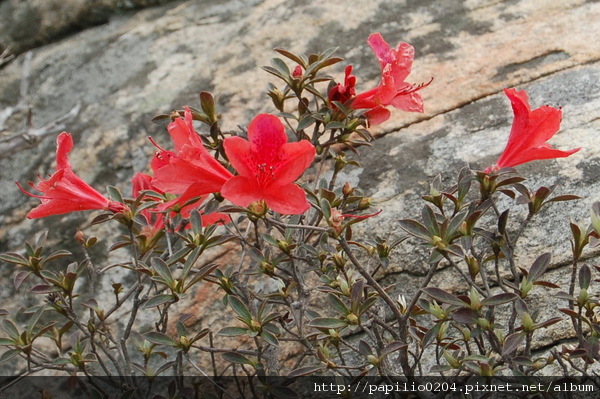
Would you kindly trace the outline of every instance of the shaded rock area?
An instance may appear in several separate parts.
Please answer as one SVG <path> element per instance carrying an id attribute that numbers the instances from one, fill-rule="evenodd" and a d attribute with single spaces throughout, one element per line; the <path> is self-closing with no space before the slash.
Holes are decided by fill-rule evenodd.
<path id="1" fill-rule="evenodd" d="M 112 15 L 128 10 L 142 8 L 166 3 L 173 0 L 29 0 L 5 0 L 0 3 L 0 53 L 7 49 L 13 54 L 20 54 L 27 50 L 46 44 L 84 29 L 90 27 L 107 23 Z"/>
<path id="2" fill-rule="evenodd" d="M 461 167 L 485 168 L 498 158 L 510 130 L 513 115 L 502 88 L 515 87 L 528 90 L 533 108 L 546 104 L 563 108 L 562 130 L 550 141 L 558 149 L 583 148 L 568 159 L 532 163 L 519 168 L 531 187 L 558 184 L 557 194 L 575 193 L 584 199 L 548 208 L 525 230 L 525 245 L 516 248 L 519 265 L 527 268 L 543 252 L 553 253 L 552 282 L 564 284 L 569 275 L 569 220 L 588 223 L 590 204 L 600 199 L 600 51 L 596 38 L 600 36 L 600 3 L 592 1 L 498 0 L 358 0 L 353 2 L 260 0 L 130 1 L 102 0 L 90 7 L 88 1 L 31 1 L 0 0 L 0 51 L 12 43 L 15 55 L 32 48 L 27 101 L 32 107 L 31 125 L 44 126 L 79 105 L 81 109 L 65 129 L 72 132 L 76 143 L 70 159 L 77 174 L 97 189 L 113 184 L 129 194 L 131 177 L 138 171 L 146 171 L 154 149 L 147 139 L 150 134 L 161 144 L 169 141 L 166 129 L 149 122 L 154 115 L 198 103 L 198 92 L 204 90 L 218 94 L 219 109 L 223 114 L 223 127 L 228 131 L 247 124 L 258 112 L 276 112 L 265 93 L 270 76 L 259 68 L 275 55 L 274 46 L 308 54 L 339 45 L 338 54 L 354 65 L 360 92 L 377 85 L 379 64 L 365 41 L 370 33 L 379 31 L 392 46 L 403 40 L 416 46 L 416 56 L 409 82 L 420 83 L 435 79 L 424 91 L 425 114 L 409 114 L 394 110 L 390 121 L 373 130 L 380 138 L 369 148 L 360 148 L 361 167 L 339 179 L 365 188 L 384 211 L 378 218 L 369 219 L 359 232 L 396 238 L 402 236 L 397 220 L 417 216 L 431 179 L 440 173 L 445 184 L 451 184 Z M 0 252 L 14 250 L 40 230 L 48 229 L 50 243 L 67 242 L 67 249 L 81 255 L 72 238 L 78 227 L 89 235 L 106 235 L 108 227 L 89 227 L 90 213 L 71 214 L 30 221 L 24 216 L 38 201 L 21 195 L 14 181 L 23 183 L 54 171 L 55 135 L 0 160 Z M 385 274 L 386 284 L 397 283 L 394 294 L 411 294 L 427 269 L 425 249 L 408 240 L 397 250 Z M 0 70 L 0 110 L 17 106 L 22 99 L 22 80 L 26 54 L 19 55 Z M 212 287 L 201 287 L 187 310 L 195 313 L 202 327 L 222 321 L 224 307 Z M 28 117 L 25 109 L 7 119 L 0 139 L 20 135 Z M 539 348 L 573 336 L 567 322 L 559 324 L 535 344 Z M 448 267 L 434 276 L 434 285 L 453 291 L 460 276 Z M 8 279 L 14 269 L 1 264 L 0 273 Z M 7 302 L 14 293 L 1 289 L 0 298 Z M 214 252 L 210 261 L 223 262 L 222 252 Z M 99 257 L 111 243 L 101 243 L 96 250 Z M 346 63 L 338 65 L 339 79 Z M 123 256 L 117 250 L 110 260 Z"/>

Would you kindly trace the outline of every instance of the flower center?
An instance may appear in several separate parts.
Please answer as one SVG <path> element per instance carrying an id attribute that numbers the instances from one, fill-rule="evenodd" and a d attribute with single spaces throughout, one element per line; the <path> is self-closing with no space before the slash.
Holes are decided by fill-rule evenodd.
<path id="1" fill-rule="evenodd" d="M 267 163 L 263 163 L 257 165 L 255 173 L 255 177 L 259 186 L 262 188 L 265 188 L 272 184 L 275 181 L 274 166 L 265 164 Z"/>

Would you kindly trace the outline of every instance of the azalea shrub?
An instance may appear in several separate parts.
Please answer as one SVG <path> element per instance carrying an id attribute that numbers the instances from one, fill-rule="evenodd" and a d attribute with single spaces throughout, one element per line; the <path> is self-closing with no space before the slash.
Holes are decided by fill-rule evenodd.
<path id="1" fill-rule="evenodd" d="M 267 93 L 274 107 L 274 114 L 259 114 L 237 132 L 222 131 L 215 98 L 208 92 L 200 92 L 200 104 L 154 117 L 153 122 L 166 126 L 173 144 L 160 144 L 150 139 L 156 150 L 147 169 L 132 177 L 130 195 L 110 186 L 106 197 L 75 174 L 68 158 L 74 143 L 69 132 L 58 135 L 55 174 L 20 190 L 42 202 L 27 214 L 30 219 L 97 209 L 91 225 L 109 223 L 120 230 L 121 238 L 109 247 L 129 260 L 115 264 L 98 264 L 89 251 L 101 238 L 73 232 L 85 255 L 81 260 L 64 250 L 48 247 L 45 232 L 19 252 L 1 254 L 2 261 L 18 266 L 13 282 L 18 293 L 33 293 L 36 305 L 10 312 L 2 310 L 1 362 L 13 361 L 24 374 L 48 373 L 105 378 L 88 388 L 100 398 L 109 387 L 116 387 L 126 395 L 156 395 L 151 383 L 156 375 L 210 377 L 214 384 L 201 388 L 176 380 L 167 397 L 228 397 L 234 392 L 253 397 L 294 397 L 289 380 L 307 375 L 360 378 L 443 376 L 448 377 L 512 375 L 526 377 L 547 373 L 553 363 L 566 375 L 586 375 L 598 358 L 598 298 L 591 287 L 600 268 L 580 262 L 586 249 L 597 245 L 600 229 L 600 204 L 594 204 L 590 226 L 571 223 L 572 273 L 569 286 L 562 287 L 544 279 L 552 256 L 542 252 L 532 264 L 522 264 L 513 254 L 530 220 L 558 202 L 579 199 L 574 195 L 553 196 L 554 187 L 530 187 L 515 167 L 530 161 L 567 157 L 580 149 L 558 150 L 546 143 L 559 129 L 563 111 L 546 105 L 532 110 L 526 92 L 512 88 L 504 90 L 515 116 L 505 149 L 494 164 L 479 171 L 464 166 L 449 185 L 436 176 L 418 215 L 397 221 L 405 236 L 392 241 L 385 230 L 363 237 L 359 224 L 374 221 L 385 211 L 362 190 L 339 177 L 356 166 L 373 138 L 368 128 L 385 122 L 393 112 L 423 112 L 422 92 L 431 82 L 408 84 L 415 49 L 405 42 L 392 47 L 377 32 L 367 39 L 381 66 L 380 84 L 363 92 L 351 65 L 346 66 L 342 83 L 327 73 L 331 67 L 344 61 L 331 50 L 309 56 L 276 49 L 279 56 L 263 69 L 275 78 Z M 428 269 L 417 287 L 408 287 L 402 280 L 392 285 L 384 278 L 388 265 L 403 261 L 404 251 L 419 244 L 427 247 L 427 257 L 419 261 Z M 219 310 L 222 325 L 197 328 L 185 304 L 200 290 L 215 293 L 223 302 L 200 304 Z M 535 335 L 563 319 L 572 323 L 574 345 L 551 348 L 543 355 L 533 355 Z M 552 317 L 542 317 L 528 297 L 536 289 L 563 304 Z M 462 289 L 451 293 L 431 284 L 434 274 L 444 268 L 453 268 Z M 511 208 L 527 206 L 526 218 L 512 217 Z M 226 386 L 218 382 L 221 376 L 233 376 L 237 383 Z M 141 377 L 151 382 L 143 387 Z"/>

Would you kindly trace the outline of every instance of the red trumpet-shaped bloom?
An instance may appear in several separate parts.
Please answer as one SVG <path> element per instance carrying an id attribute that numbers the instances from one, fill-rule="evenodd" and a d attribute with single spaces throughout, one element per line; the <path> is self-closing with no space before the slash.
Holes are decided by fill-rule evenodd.
<path id="1" fill-rule="evenodd" d="M 196 195 L 200 191 L 204 194 L 219 192 L 224 183 L 233 175 L 215 159 L 204 147 L 200 138 L 193 128 L 191 111 L 186 106 L 185 119 L 177 118 L 167 127 L 173 141 L 175 151 L 160 150 L 155 156 L 151 163 L 155 176 L 152 182 L 152 186 L 166 193 L 182 194 L 194 184 L 202 186 L 201 190 L 195 189 Z"/>
<path id="2" fill-rule="evenodd" d="M 315 155 L 315 148 L 311 143 L 305 140 L 293 143 L 287 143 L 287 138 L 283 124 L 277 117 L 267 114 L 260 114 L 254 118 L 248 127 L 248 142 L 240 137 L 230 137 L 224 140 L 225 151 L 232 165 L 239 174 L 233 177 L 222 187 L 221 195 L 236 205 L 245 207 L 258 200 L 264 200 L 271 209 L 282 214 L 300 214 L 309 209 L 310 205 L 303 190 L 293 183 L 311 164 Z"/>
<path id="3" fill-rule="evenodd" d="M 372 125 L 380 124 L 390 118 L 390 112 L 386 107 L 391 105 L 395 108 L 411 112 L 423 112 L 423 102 L 419 90 L 429 84 L 414 85 L 404 81 L 410 73 L 414 55 L 414 47 L 401 41 L 395 49 L 391 48 L 378 32 L 370 35 L 368 42 L 379 60 L 382 70 L 382 76 L 380 84 L 375 88 L 356 96 L 352 104 L 353 109 L 371 109 L 366 114 Z"/>
<path id="4" fill-rule="evenodd" d="M 329 91 L 328 96 L 329 101 L 335 101 L 339 102 L 343 104 L 344 103 L 355 96 L 356 92 L 355 88 L 357 80 L 355 76 L 351 74 L 353 69 L 352 65 L 348 65 L 345 69 L 345 75 L 344 84 L 339 83 Z"/>
<path id="5" fill-rule="evenodd" d="M 44 195 L 38 196 L 26 191 L 17 183 L 23 193 L 41 200 L 41 204 L 28 213 L 27 217 L 30 219 L 62 214 L 78 211 L 95 209 L 110 210 L 116 213 L 124 211 L 127 206 L 118 202 L 109 200 L 74 174 L 68 158 L 68 154 L 74 145 L 70 133 L 62 132 L 57 139 L 56 164 L 56 171 L 49 179 L 45 180 L 40 177 L 40 181 L 36 187 L 33 182 L 29 182 L 30 186 Z"/>
<path id="6" fill-rule="evenodd" d="M 486 174 L 507 167 L 513 167 L 531 161 L 567 157 L 580 150 L 580 148 L 564 151 L 553 149 L 547 142 L 559 129 L 562 116 L 562 110 L 547 106 L 543 106 L 532 111 L 530 107 L 527 93 L 523 90 L 518 92 L 515 88 L 503 90 L 511 102 L 514 114 L 514 119 L 510 134 L 505 149 L 496 163 L 485 170 Z"/>
<path id="7" fill-rule="evenodd" d="M 141 233 L 145 235 L 149 238 L 153 237 L 164 228 L 164 214 L 152 212 L 150 209 L 144 209 L 139 212 L 145 217 L 149 224 L 148 226 L 144 227 Z M 138 172 L 132 180 L 132 192 L 133 198 L 137 198 L 143 190 L 154 190 L 151 184 L 152 176 Z"/>

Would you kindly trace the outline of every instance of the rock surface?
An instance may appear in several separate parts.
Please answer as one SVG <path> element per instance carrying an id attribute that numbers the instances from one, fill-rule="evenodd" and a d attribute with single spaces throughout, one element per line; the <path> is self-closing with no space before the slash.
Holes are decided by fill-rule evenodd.
<path id="1" fill-rule="evenodd" d="M 504 145 L 512 119 L 511 106 L 501 90 L 507 86 L 528 90 L 533 108 L 545 104 L 563 108 L 562 130 L 550 141 L 557 149 L 583 148 L 568 159 L 533 163 L 519 168 L 531 186 L 558 184 L 557 193 L 574 193 L 585 198 L 547 209 L 525 230 L 527 246 L 518 247 L 517 258 L 526 267 L 543 252 L 553 252 L 555 283 L 565 278 L 570 248 L 568 220 L 588 223 L 590 203 L 600 199 L 600 71 L 600 49 L 593 38 L 600 37 L 600 4 L 596 1 L 495 0 L 439 1 L 358 0 L 351 3 L 328 0 L 322 2 L 270 0 L 179 1 L 139 10 L 114 12 L 128 5 L 154 5 L 165 1 L 98 2 L 100 15 L 82 5 L 83 1 L 56 2 L 3 0 L 0 5 L 0 46 L 14 40 L 18 52 L 34 47 L 27 100 L 33 107 L 33 126 L 44 126 L 81 103 L 81 111 L 68 127 L 77 142 L 70 158 L 78 175 L 98 189 L 111 183 L 128 193 L 130 177 L 145 168 L 154 149 L 145 137 L 152 134 L 161 144 L 168 141 L 166 130 L 149 122 L 155 114 L 166 113 L 185 104 L 196 105 L 199 90 L 217 92 L 225 130 L 247 124 L 258 112 L 275 112 L 264 92 L 270 77 L 259 68 L 275 55 L 272 49 L 280 46 L 296 52 L 315 52 L 339 45 L 338 54 L 354 65 L 360 92 L 376 85 L 380 68 L 365 40 L 371 32 L 379 31 L 391 45 L 403 40 L 416 46 L 416 55 L 409 81 L 417 83 L 436 79 L 424 92 L 425 114 L 392 113 L 392 119 L 374 131 L 382 137 L 370 148 L 361 149 L 361 168 L 343 178 L 367 189 L 385 213 L 368 221 L 363 231 L 375 230 L 380 235 L 402 236 L 397 220 L 417 216 L 431 179 L 439 173 L 448 184 L 464 164 L 482 169 L 494 162 Z M 0 159 L 0 252 L 17 248 L 36 231 L 49 228 L 52 242 L 71 241 L 77 226 L 90 234 L 102 235 L 100 228 L 89 228 L 90 214 L 74 214 L 30 221 L 24 216 L 37 202 L 20 194 L 13 181 L 23 182 L 53 172 L 55 137 L 47 137 L 36 146 Z M 397 282 L 397 293 L 410 292 L 426 269 L 423 252 L 409 240 L 397 252 L 388 271 L 387 282 Z M 0 71 L 0 110 L 18 105 L 25 55 L 20 55 Z M 214 292 L 201 290 L 192 309 L 206 326 L 219 318 L 219 302 L 214 302 Z M 26 118 L 22 112 L 7 120 L 0 138 L 19 134 Z M 452 290 L 457 277 L 447 268 L 434 277 L 435 285 Z M 561 324 L 538 345 L 570 337 L 569 326 Z M 12 276 L 12 269 L 2 265 L 2 275 Z M 34 23 L 40 30 L 24 29 Z M 12 294 L 2 290 L 4 301 Z M 344 63 L 337 69 L 340 77 Z"/>

